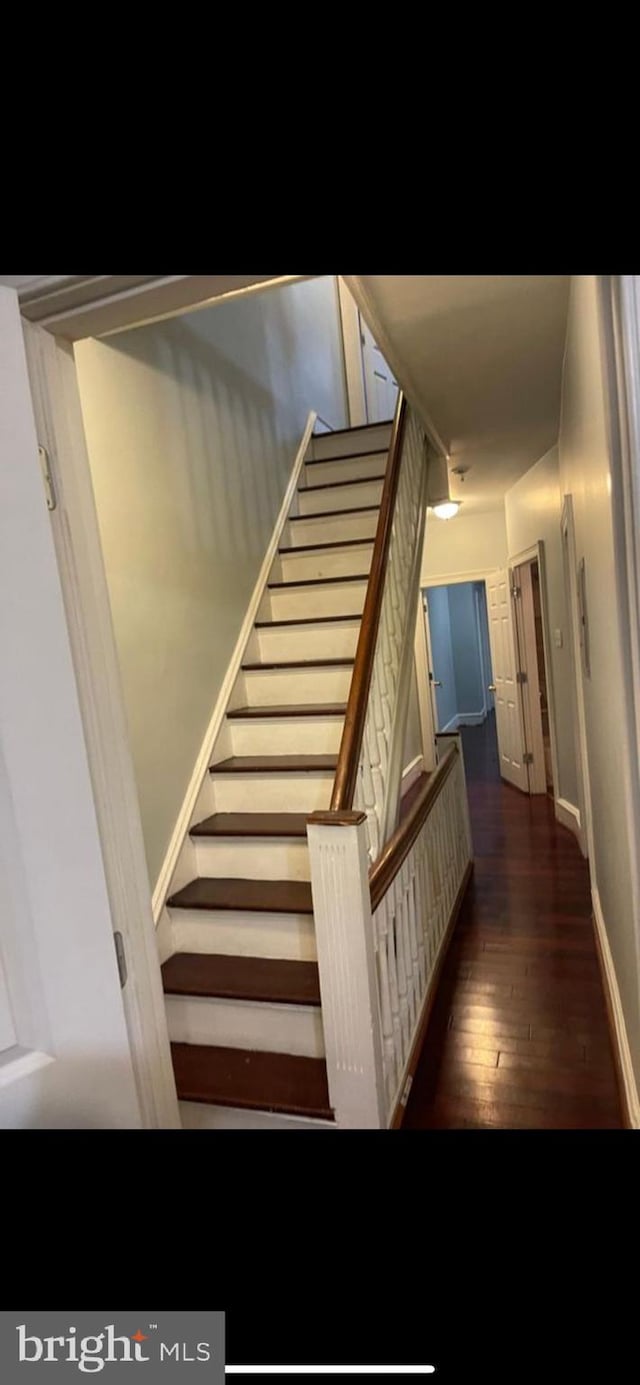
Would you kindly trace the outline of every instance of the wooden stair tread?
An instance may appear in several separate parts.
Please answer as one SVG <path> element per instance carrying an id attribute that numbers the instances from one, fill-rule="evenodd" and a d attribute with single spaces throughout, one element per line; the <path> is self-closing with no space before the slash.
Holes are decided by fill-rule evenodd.
<path id="1" fill-rule="evenodd" d="M 248 720 L 269 718 L 326 717 L 344 716 L 346 712 L 346 703 L 328 703 L 326 704 L 293 704 L 271 705 L 243 707 L 227 712 L 227 718 L 233 720 Z"/>
<path id="2" fill-rule="evenodd" d="M 326 432 L 314 433 L 312 435 L 313 440 L 318 440 L 330 437 L 342 436 L 374 429 L 393 426 L 394 418 L 375 423 L 369 423 L 362 425 L 355 425 L 339 429 L 331 429 Z"/>
<path id="3" fill-rule="evenodd" d="M 186 953 L 176 953 L 165 962 L 162 968 L 163 984 L 165 994 L 230 999 L 265 1003 L 316 1006 L 320 1005 L 318 968 L 315 962 L 242 956 Z"/>
<path id="4" fill-rule="evenodd" d="M 310 625 L 362 621 L 362 612 L 323 616 L 305 616 L 280 620 L 258 621 L 253 628 L 267 630 L 280 627 L 292 627 L 298 625 Z"/>
<path id="5" fill-rule="evenodd" d="M 198 1045 L 172 1044 L 171 1051 L 179 1100 L 255 1110 L 263 1110 L 320 1119 L 333 1120 L 333 1114 L 330 1107 L 325 1060 L 302 1056 Z"/>
<path id="6" fill-rule="evenodd" d="M 307 813 L 266 813 L 216 813 L 191 828 L 190 836 L 199 838 L 241 837 L 307 838 Z"/>
<path id="7" fill-rule="evenodd" d="M 270 913 L 312 914 L 311 885 L 307 882 L 301 881 L 198 877 L 167 900 L 169 907 L 199 910 L 222 910 Z"/>
<path id="8" fill-rule="evenodd" d="M 338 754 L 291 754 L 293 755 L 259 756 L 232 756 L 211 766 L 210 773 L 215 774 L 266 772 L 317 771 L 334 771 L 337 767 Z"/>
<path id="9" fill-rule="evenodd" d="M 242 665 L 243 671 L 255 671 L 281 669 L 321 668 L 332 667 L 343 667 L 353 665 L 354 657 L 342 657 L 340 658 L 328 658 L 296 661 L 284 660 L 246 663 Z"/>
<path id="10" fill-rule="evenodd" d="M 380 508 L 379 504 L 374 505 L 358 506 L 339 510 L 315 512 L 309 514 L 290 516 L 288 523 L 293 523 L 304 522 L 308 520 L 315 520 L 340 517 L 374 512 L 378 512 Z"/>
<path id="11" fill-rule="evenodd" d="M 373 537 L 363 537 L 344 540 L 335 540 L 327 542 L 292 546 L 279 548 L 279 554 L 285 556 L 295 553 L 299 553 L 333 549 L 337 550 L 342 549 L 351 548 L 357 546 L 371 546 L 375 542 Z"/>
<path id="12" fill-rule="evenodd" d="M 337 577 L 328 577 L 309 579 L 300 579 L 276 582 L 271 582 L 267 585 L 269 589 L 277 589 L 314 586 L 330 584 L 336 584 L 342 582 L 368 582 L 369 578 L 369 573 L 364 573 L 360 574 L 348 574 Z"/>
<path id="13" fill-rule="evenodd" d="M 368 457 L 376 455 L 388 454 L 389 448 L 382 448 L 376 447 L 368 450 L 356 453 L 339 454 L 331 457 L 310 459 L 305 461 L 305 466 L 322 465 L 336 461 L 355 460 L 364 457 Z"/>
<path id="14" fill-rule="evenodd" d="M 327 482 L 310 486 L 298 486 L 298 492 L 305 494 L 311 493 L 328 489 L 335 489 L 347 486 L 357 486 L 377 483 L 385 481 L 385 474 L 365 477 L 352 480 Z M 301 518 L 304 516 L 297 516 Z"/>

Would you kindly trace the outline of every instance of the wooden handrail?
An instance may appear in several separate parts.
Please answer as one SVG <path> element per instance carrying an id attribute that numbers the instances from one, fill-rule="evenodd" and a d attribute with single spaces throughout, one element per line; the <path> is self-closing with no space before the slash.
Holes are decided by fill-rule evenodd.
<path id="1" fill-rule="evenodd" d="M 430 774 L 426 783 L 416 800 L 411 810 L 390 839 L 379 857 L 370 870 L 369 877 L 372 913 L 375 912 L 410 851 L 459 756 L 459 746 L 457 741 L 448 750 L 434 772 Z"/>
<path id="2" fill-rule="evenodd" d="M 366 719 L 369 690 L 371 682 L 387 565 L 401 466 L 403 436 L 407 417 L 407 405 L 404 395 L 400 392 L 394 421 L 370 572 L 338 760 L 330 811 L 335 812 L 351 809 L 356 785 L 360 752 Z"/>

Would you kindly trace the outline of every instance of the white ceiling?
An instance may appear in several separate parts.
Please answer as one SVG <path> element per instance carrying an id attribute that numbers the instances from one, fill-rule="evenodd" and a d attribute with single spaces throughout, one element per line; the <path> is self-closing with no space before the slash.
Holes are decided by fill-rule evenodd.
<path id="1" fill-rule="evenodd" d="M 554 445 L 558 437 L 561 380 L 570 276 L 394 276 L 353 276 L 377 322 L 369 322 L 402 382 L 426 411 L 451 455 L 450 468 L 461 464 L 471 468 L 463 483 L 451 475 L 451 496 L 464 501 L 465 512 L 487 510 L 499 503 L 506 489 Z"/>

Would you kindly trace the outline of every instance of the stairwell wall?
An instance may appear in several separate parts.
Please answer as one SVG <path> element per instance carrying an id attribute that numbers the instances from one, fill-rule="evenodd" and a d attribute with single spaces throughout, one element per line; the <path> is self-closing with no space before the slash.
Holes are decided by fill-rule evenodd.
<path id="1" fill-rule="evenodd" d="M 79 386 L 141 810 L 150 883 L 154 887 L 261 567 L 310 408 L 335 429 L 349 425 L 336 280 L 327 276 L 233 300 L 196 313 L 75 347 Z"/>
<path id="2" fill-rule="evenodd" d="M 573 497 L 577 562 L 585 561 L 587 610 L 590 651 L 590 674 L 579 671 L 584 694 L 587 757 L 592 809 L 592 880 L 596 917 L 605 934 L 612 961 L 636 1088 L 636 1120 L 640 1120 L 637 1105 L 637 1087 L 640 1080 L 640 964 L 637 917 L 634 913 L 637 847 L 627 793 L 629 778 L 627 766 L 637 754 L 627 699 L 624 646 L 628 640 L 617 595 L 616 578 L 616 536 L 612 503 L 613 465 L 607 422 L 604 362 L 596 276 L 572 276 L 563 381 L 559 453 L 561 494 Z"/>

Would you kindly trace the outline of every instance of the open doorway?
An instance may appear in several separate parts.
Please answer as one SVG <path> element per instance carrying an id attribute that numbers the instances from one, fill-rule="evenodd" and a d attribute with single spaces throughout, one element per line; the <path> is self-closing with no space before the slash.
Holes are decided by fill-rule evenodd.
<path id="1" fill-rule="evenodd" d="M 484 580 L 429 586 L 423 593 L 429 666 L 429 677 L 434 726 L 440 734 L 463 730 L 466 770 L 473 777 L 498 777 L 499 769 L 494 690 L 486 592 Z"/>
<path id="2" fill-rule="evenodd" d="M 339 276 L 338 281 L 346 381 L 347 385 L 350 423 L 352 427 L 387 422 L 394 417 L 399 390 L 399 386 L 392 369 L 364 318 L 344 279 Z"/>
<path id="3" fill-rule="evenodd" d="M 545 649 L 544 623 L 539 561 L 537 555 L 513 567 L 513 586 L 517 663 L 517 677 L 521 691 L 525 753 L 527 757 L 530 793 L 549 793 L 553 798 L 554 788 L 550 709 Z"/>

